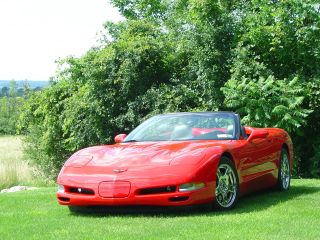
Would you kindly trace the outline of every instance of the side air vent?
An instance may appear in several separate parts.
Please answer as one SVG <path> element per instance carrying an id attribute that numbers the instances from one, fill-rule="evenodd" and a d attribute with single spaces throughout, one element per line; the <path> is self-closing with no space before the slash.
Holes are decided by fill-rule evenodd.
<path id="1" fill-rule="evenodd" d="M 138 195 L 143 195 L 156 194 L 167 193 L 171 193 L 176 191 L 176 186 L 172 185 L 170 186 L 158 187 L 150 188 L 146 188 L 138 190 Z"/>

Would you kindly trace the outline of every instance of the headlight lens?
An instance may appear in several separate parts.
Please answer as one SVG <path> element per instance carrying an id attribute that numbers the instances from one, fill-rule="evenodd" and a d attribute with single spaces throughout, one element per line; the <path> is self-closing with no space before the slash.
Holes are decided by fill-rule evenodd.
<path id="1" fill-rule="evenodd" d="M 82 167 L 89 163 L 93 158 L 92 156 L 80 155 L 72 155 L 67 161 L 64 166 L 67 167 Z"/>
<path id="2" fill-rule="evenodd" d="M 179 186 L 179 192 L 184 192 L 191 191 L 203 188 L 205 187 L 205 183 L 201 182 L 194 182 L 190 183 L 186 183 Z"/>
<path id="3" fill-rule="evenodd" d="M 58 193 L 64 193 L 65 191 L 64 186 L 62 185 L 58 185 Z"/>

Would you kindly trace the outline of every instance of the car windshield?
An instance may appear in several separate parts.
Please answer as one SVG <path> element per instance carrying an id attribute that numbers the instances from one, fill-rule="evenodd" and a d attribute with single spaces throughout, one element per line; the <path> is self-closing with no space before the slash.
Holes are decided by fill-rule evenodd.
<path id="1" fill-rule="evenodd" d="M 125 138 L 124 142 L 157 141 L 193 140 L 220 140 L 235 139 L 235 119 L 233 115 L 229 113 L 187 113 L 185 114 L 181 113 L 177 114 L 159 115 L 151 118 L 142 123 L 136 128 Z"/>

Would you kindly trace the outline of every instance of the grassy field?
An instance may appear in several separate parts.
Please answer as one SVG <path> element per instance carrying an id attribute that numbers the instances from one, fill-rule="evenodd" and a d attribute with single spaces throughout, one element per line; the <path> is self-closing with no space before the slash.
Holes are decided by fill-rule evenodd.
<path id="1" fill-rule="evenodd" d="M 293 180 L 291 190 L 283 193 L 272 191 L 268 191 L 244 197 L 233 211 L 227 212 L 217 212 L 207 209 L 203 210 L 193 209 L 179 209 L 169 210 L 154 208 L 150 209 L 134 208 L 109 209 L 104 213 L 94 213 L 78 214 L 70 213 L 67 207 L 59 206 L 55 198 L 55 188 L 47 187 L 32 191 L 0 194 L 0 239 L 309 239 L 320 239 L 320 180 Z M 23 158 L 20 138 L 9 136 L 11 137 L 0 137 L 0 189 L 19 184 L 43 186 L 41 181 L 32 178 L 30 168 Z"/>
<path id="2" fill-rule="evenodd" d="M 34 191 L 0 194 L 0 233 L 1 239 L 283 239 L 320 239 L 320 180 L 293 180 L 291 191 L 282 193 L 273 191 L 260 193 L 242 198 L 236 208 L 229 212 L 218 212 L 205 210 L 157 211 L 134 209 L 128 209 L 112 210 L 108 213 L 102 214 L 72 214 L 66 207 L 58 205 L 55 199 L 55 188 L 42 188 Z"/>
<path id="3" fill-rule="evenodd" d="M 21 141 L 20 137 L 12 136 L 0 136 L 0 190 L 4 188 L 20 184 L 26 184 L 31 182 L 32 180 L 31 170 L 26 161 L 23 160 Z"/>

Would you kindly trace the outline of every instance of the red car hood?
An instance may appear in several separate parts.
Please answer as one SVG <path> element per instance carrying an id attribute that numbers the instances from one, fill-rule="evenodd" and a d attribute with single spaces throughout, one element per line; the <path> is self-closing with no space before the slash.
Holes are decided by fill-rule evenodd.
<path id="1" fill-rule="evenodd" d="M 223 141 L 176 141 L 154 142 L 146 142 L 124 143 L 109 145 L 92 147 L 81 150 L 72 156 L 67 163 L 67 166 L 75 166 L 80 167 L 79 165 L 79 161 L 84 163 L 80 165 L 106 167 L 135 167 L 153 165 L 165 165 L 188 164 L 197 164 L 204 158 L 206 149 L 210 147 L 217 148 L 217 153 L 221 151 L 222 145 L 225 145 L 227 141 Z"/>

